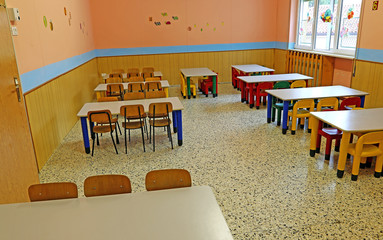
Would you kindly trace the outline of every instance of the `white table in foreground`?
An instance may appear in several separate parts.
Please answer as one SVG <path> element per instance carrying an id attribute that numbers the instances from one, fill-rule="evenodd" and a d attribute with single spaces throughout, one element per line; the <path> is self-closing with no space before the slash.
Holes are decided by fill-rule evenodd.
<path id="1" fill-rule="evenodd" d="M 156 98 L 152 99 L 132 100 L 125 101 L 103 102 L 93 102 L 84 104 L 80 111 L 78 112 L 77 116 L 80 117 L 84 143 L 85 151 L 88 155 L 90 152 L 90 148 L 88 128 L 87 121 L 87 115 L 89 111 L 106 110 L 110 110 L 113 115 L 120 114 L 120 107 L 124 105 L 132 105 L 139 104 L 143 105 L 146 113 L 149 111 L 149 105 L 152 103 L 164 102 L 168 102 L 172 103 L 173 109 L 172 115 L 173 121 L 173 128 L 175 133 L 177 133 L 178 143 L 179 146 L 182 146 L 183 142 L 183 138 L 182 119 L 182 111 L 184 108 L 178 97 L 172 97 L 168 98 Z"/>
<path id="2" fill-rule="evenodd" d="M 106 92 L 108 84 L 100 84 L 93 90 L 95 91 L 97 95 L 97 99 L 102 96 L 103 93 Z M 169 84 L 167 80 L 160 80 L 161 84 L 162 89 L 163 87 L 167 97 L 168 97 L 168 89 L 170 85 Z M 122 83 L 124 87 L 124 90 L 127 90 L 128 88 L 128 84 L 130 83 Z"/>
<path id="3" fill-rule="evenodd" d="M 329 124 L 343 132 L 338 161 L 337 175 L 340 179 L 343 175 L 345 168 L 347 156 L 347 151 L 351 134 L 357 132 L 366 132 L 379 131 L 383 130 L 383 108 L 377 108 L 375 109 L 349 110 L 339 111 L 331 111 L 317 112 L 309 113 L 313 116 L 312 121 L 312 128 L 310 148 L 310 156 L 315 157 L 318 126 L 319 120 Z"/>
<path id="4" fill-rule="evenodd" d="M 246 99 L 246 97 L 249 97 L 249 101 L 250 107 L 251 109 L 254 105 L 254 92 L 255 84 L 265 82 L 271 82 L 288 81 L 305 80 L 307 86 L 307 81 L 313 79 L 312 77 L 296 73 L 290 73 L 286 74 L 281 74 L 265 75 L 243 76 L 239 76 L 238 78 L 249 85 L 249 96 L 245 96 L 245 92 L 244 85 L 241 86 L 243 86 L 241 90 L 241 102 L 244 102 Z M 257 108 L 259 107 L 259 103 L 257 100 Z"/>
<path id="5" fill-rule="evenodd" d="M 184 69 L 180 69 L 181 73 L 183 74 L 187 81 L 187 94 L 189 99 L 191 95 L 190 88 L 190 77 L 197 77 L 212 76 L 213 78 L 213 97 L 217 96 L 216 91 L 217 77 L 217 73 L 216 73 L 212 71 L 208 68 L 188 68 Z"/>
<path id="6" fill-rule="evenodd" d="M 323 86 L 321 87 L 297 88 L 289 89 L 285 89 L 265 90 L 268 94 L 267 115 L 267 122 L 270 123 L 271 121 L 271 114 L 272 96 L 277 98 L 283 100 L 283 106 L 282 133 L 286 135 L 287 129 L 287 124 L 288 108 L 290 101 L 305 99 L 317 99 L 335 97 L 340 97 L 357 96 L 361 98 L 361 106 L 364 106 L 365 97 L 369 93 L 342 86 Z"/>
<path id="7" fill-rule="evenodd" d="M 96 197 L 60 200 L 15 204 L 0 205 L 0 239 L 41 240 L 81 239 L 104 240 L 108 239 L 163 240 L 233 240 L 232 236 L 212 191 L 210 187 L 203 186 L 185 188 Z"/>

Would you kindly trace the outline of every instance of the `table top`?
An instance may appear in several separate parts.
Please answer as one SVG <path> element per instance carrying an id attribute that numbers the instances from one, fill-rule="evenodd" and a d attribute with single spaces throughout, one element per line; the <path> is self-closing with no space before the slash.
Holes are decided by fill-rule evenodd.
<path id="1" fill-rule="evenodd" d="M 368 95 L 368 93 L 350 88 L 342 86 L 324 86 L 320 87 L 297 88 L 289 89 L 280 89 L 266 90 L 266 92 L 273 96 L 285 101 L 290 100 L 312 99 L 316 99 L 334 97 L 358 96 L 363 96 Z"/>
<path id="2" fill-rule="evenodd" d="M 187 68 L 185 69 L 181 69 L 182 74 L 186 77 L 191 77 L 208 76 L 215 76 L 218 74 L 214 72 L 207 68 Z"/>
<path id="3" fill-rule="evenodd" d="M 305 80 L 309 80 L 314 79 L 311 77 L 296 73 L 290 73 L 288 74 L 280 74 L 266 75 L 246 76 L 238 76 L 238 78 L 245 82 L 250 83 L 269 82 L 286 81 Z"/>
<path id="4" fill-rule="evenodd" d="M 162 77 L 163 76 L 162 72 L 158 71 L 154 71 L 153 74 L 154 77 Z"/>
<path id="5" fill-rule="evenodd" d="M 163 76 L 162 72 L 158 71 L 154 71 L 153 74 L 154 77 L 161 77 Z M 109 78 L 109 74 L 105 73 L 101 73 L 102 78 L 105 79 Z M 123 79 L 127 78 L 127 73 L 120 73 L 122 74 L 122 78 L 125 78 Z"/>
<path id="6" fill-rule="evenodd" d="M 232 240 L 233 238 L 210 187 L 203 186 L 185 188 L 95 197 L 47 201 L 27 203 L 0 205 L 0 239 L 24 239 L 35 240 L 54 239 L 58 240 L 65 239 L 90 239 L 94 240 L 117 239 L 152 240 Z"/>
<path id="7" fill-rule="evenodd" d="M 273 72 L 276 70 L 259 65 L 255 64 L 250 64 L 248 65 L 232 65 L 232 67 L 238 69 L 240 71 L 247 73 L 264 72 Z"/>
<path id="8" fill-rule="evenodd" d="M 107 110 L 105 109 L 110 110 L 113 115 L 115 114 L 119 114 L 120 112 L 120 107 L 124 105 L 128 105 L 141 104 L 144 106 L 145 113 L 149 111 L 149 106 L 151 103 L 166 102 L 171 102 L 173 106 L 173 110 L 183 110 L 184 108 L 178 97 L 170 97 L 168 98 L 155 98 L 151 99 L 131 100 L 125 101 L 103 102 L 97 102 L 85 103 L 77 115 L 79 117 L 87 117 L 88 111 Z"/>
<path id="9" fill-rule="evenodd" d="M 93 90 L 96 91 L 106 91 L 107 89 L 107 84 L 100 84 Z M 170 86 L 167 80 L 159 80 L 160 83 L 161 81 L 161 87 L 164 88 L 168 88 Z M 128 87 L 128 84 L 130 83 L 122 83 L 124 86 L 125 91 Z"/>
<path id="10" fill-rule="evenodd" d="M 383 130 L 383 108 L 376 108 L 374 109 L 348 110 L 338 111 L 309 112 L 310 114 L 334 127 L 346 132 L 365 132 L 378 131 Z"/>

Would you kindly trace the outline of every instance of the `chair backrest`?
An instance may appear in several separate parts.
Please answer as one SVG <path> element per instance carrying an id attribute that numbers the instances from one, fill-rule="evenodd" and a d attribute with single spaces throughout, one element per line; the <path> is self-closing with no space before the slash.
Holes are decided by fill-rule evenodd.
<path id="1" fill-rule="evenodd" d="M 121 78 L 122 80 L 122 74 L 120 73 L 113 72 L 115 73 L 110 73 L 109 76 L 111 78 Z"/>
<path id="2" fill-rule="evenodd" d="M 38 184 L 32 185 L 28 188 L 28 192 L 30 200 L 31 202 L 37 201 L 54 200 L 61 199 L 76 198 L 78 197 L 78 193 L 77 186 L 75 183 L 67 182 L 58 182 L 56 183 L 52 183 Z"/>
<path id="3" fill-rule="evenodd" d="M 295 103 L 293 107 L 293 111 L 296 111 L 298 109 L 305 108 L 309 108 L 309 111 L 313 111 L 314 109 L 315 104 L 313 99 L 302 99 L 304 100 L 300 100 Z"/>
<path id="4" fill-rule="evenodd" d="M 361 99 L 358 97 L 350 97 L 345 99 L 340 103 L 339 111 L 340 110 L 350 110 L 354 107 L 361 107 Z"/>
<path id="5" fill-rule="evenodd" d="M 144 79 L 153 77 L 154 75 L 154 73 L 152 72 L 142 72 L 141 75 Z"/>
<path id="6" fill-rule="evenodd" d="M 149 117 L 151 118 L 156 117 L 154 118 L 168 116 L 170 112 L 173 112 L 172 103 L 168 102 L 160 102 L 158 103 L 151 103 L 149 106 Z"/>
<path id="7" fill-rule="evenodd" d="M 111 102 L 120 100 L 118 98 L 118 97 L 101 97 L 96 100 L 99 102 Z"/>
<path id="8" fill-rule="evenodd" d="M 154 72 L 154 67 L 143 67 L 142 73 L 143 71 L 143 73 L 146 72 Z"/>
<path id="9" fill-rule="evenodd" d="M 181 169 L 166 169 L 162 170 L 155 170 L 148 173 L 147 173 L 145 181 L 146 189 L 148 191 L 167 189 L 187 187 L 191 187 L 191 178 L 190 174 L 187 170 Z"/>
<path id="10" fill-rule="evenodd" d="M 112 73 L 124 73 L 124 70 L 122 69 L 114 69 L 113 68 Z"/>
<path id="11" fill-rule="evenodd" d="M 144 92 L 127 92 L 126 94 L 125 92 L 124 99 L 125 100 L 133 100 L 144 99 L 145 97 L 145 96 Z"/>
<path id="12" fill-rule="evenodd" d="M 323 99 L 322 99 L 318 102 L 317 107 L 317 111 L 322 111 L 322 108 L 325 107 L 329 107 L 334 110 L 338 110 L 338 99 L 336 98 L 325 98 Z"/>
<path id="13" fill-rule="evenodd" d="M 144 118 L 145 116 L 144 108 L 143 105 L 139 104 L 135 104 L 137 105 L 125 105 L 120 107 L 120 114 L 126 118 L 127 119 L 133 119 Z"/>
<path id="14" fill-rule="evenodd" d="M 144 78 L 141 76 L 131 76 L 133 77 L 129 77 L 127 80 L 127 82 L 144 82 Z"/>
<path id="15" fill-rule="evenodd" d="M 110 96 L 115 96 L 117 95 L 122 97 L 123 96 L 124 88 L 123 84 L 121 83 L 115 83 L 113 84 L 107 84 L 107 95 Z"/>
<path id="16" fill-rule="evenodd" d="M 122 83 L 122 78 L 118 77 L 108 77 L 110 78 L 106 79 L 106 83 Z"/>
<path id="17" fill-rule="evenodd" d="M 154 82 L 155 81 L 151 82 L 145 82 L 145 89 L 146 91 L 155 90 L 160 90 L 161 88 L 161 83 L 160 81 Z"/>
<path id="18" fill-rule="evenodd" d="M 379 144 L 379 148 L 382 153 L 383 151 L 383 131 L 378 131 L 376 132 L 371 132 L 364 134 L 358 138 L 355 148 L 355 155 L 360 155 L 362 151 L 364 143 L 365 144 Z"/>
<path id="19" fill-rule="evenodd" d="M 111 118 L 112 114 L 111 114 L 110 110 L 100 110 L 96 111 L 89 111 L 87 115 L 90 122 L 94 122 L 96 123 L 101 122 L 105 123 L 109 122 L 111 125 Z M 91 127 L 91 131 L 93 131 L 92 129 Z"/>
<path id="20" fill-rule="evenodd" d="M 139 82 L 132 82 L 128 84 L 128 92 L 143 92 L 145 88 L 144 87 L 144 83 L 142 82 L 143 83 Z"/>
<path id="21" fill-rule="evenodd" d="M 150 91 L 145 93 L 145 98 L 149 99 L 152 98 L 166 98 L 166 93 L 163 91 Z"/>
<path id="22" fill-rule="evenodd" d="M 262 90 L 273 89 L 273 83 L 271 82 L 262 82 L 257 85 L 257 89 Z"/>
<path id="23" fill-rule="evenodd" d="M 87 197 L 118 194 L 131 193 L 131 183 L 128 177 L 123 175 L 99 175 L 97 176 L 92 176 L 85 179 L 84 184 L 84 195 Z"/>
<path id="24" fill-rule="evenodd" d="M 140 75 L 139 73 L 139 69 L 137 68 L 129 68 L 127 71 L 127 77 L 129 78 L 134 76 L 138 76 Z"/>
<path id="25" fill-rule="evenodd" d="M 273 88 L 276 89 L 283 89 L 290 88 L 290 83 L 286 81 L 280 81 L 282 82 L 278 82 L 274 84 Z"/>
<path id="26" fill-rule="evenodd" d="M 305 88 L 306 86 L 306 82 L 303 80 L 296 80 L 298 81 L 294 81 L 290 86 L 290 88 Z"/>
<path id="27" fill-rule="evenodd" d="M 147 77 L 149 78 L 145 78 L 145 82 L 158 81 L 162 80 L 158 77 Z"/>

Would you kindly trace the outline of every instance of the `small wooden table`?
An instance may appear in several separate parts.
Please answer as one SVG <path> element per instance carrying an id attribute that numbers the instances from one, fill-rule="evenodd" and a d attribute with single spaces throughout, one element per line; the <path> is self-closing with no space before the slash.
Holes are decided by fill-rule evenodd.
<path id="1" fill-rule="evenodd" d="M 98 99 L 103 96 L 104 96 L 107 89 L 107 84 L 100 84 L 93 90 L 96 92 L 97 98 Z M 170 85 L 169 84 L 167 80 L 160 80 L 161 84 L 161 88 L 163 88 L 166 95 L 167 98 L 168 96 L 168 89 Z M 122 83 L 124 87 L 124 90 L 127 90 L 128 88 L 128 84 L 130 83 Z"/>
<path id="2" fill-rule="evenodd" d="M 214 72 L 207 68 L 189 68 L 185 69 L 181 69 L 181 73 L 183 74 L 187 81 L 187 92 L 189 100 L 191 96 L 190 85 L 190 77 L 199 77 L 212 76 L 213 78 L 213 97 L 215 97 L 217 96 L 216 91 L 217 77 L 217 73 Z"/>
<path id="3" fill-rule="evenodd" d="M 241 83 L 240 79 L 238 79 L 238 76 L 246 76 L 257 73 L 261 73 L 262 75 L 269 74 L 273 73 L 275 70 L 270 68 L 264 67 L 260 65 L 256 64 L 250 64 L 246 65 L 232 65 L 232 85 L 239 90 L 241 90 L 242 87 L 240 83 Z M 234 69 L 238 70 L 240 74 L 240 75 L 235 74 L 235 70 Z"/>
<path id="4" fill-rule="evenodd" d="M 256 84 L 263 82 L 271 82 L 288 81 L 305 80 L 307 86 L 307 81 L 314 79 L 311 77 L 296 73 L 291 73 L 287 74 L 281 74 L 265 75 L 245 76 L 241 76 L 237 78 L 239 79 L 246 83 L 249 87 L 249 100 L 250 108 L 254 107 L 254 94 L 253 92 Z M 242 84 L 241 95 L 241 102 L 244 102 L 246 99 L 244 85 L 246 84 Z M 259 102 L 258 101 L 255 108 L 259 109 Z"/>
<path id="5" fill-rule="evenodd" d="M 287 130 L 287 126 L 288 108 L 290 101 L 305 99 L 316 99 L 334 97 L 340 97 L 357 96 L 361 98 L 361 105 L 363 108 L 364 104 L 365 97 L 368 93 L 350 88 L 342 86 L 325 86 L 321 87 L 298 88 L 290 89 L 285 89 L 265 90 L 268 94 L 267 115 L 267 122 L 270 123 L 271 121 L 271 116 L 272 98 L 273 96 L 279 99 L 283 100 L 283 110 L 282 129 L 282 133 L 286 134 Z"/>
<path id="6" fill-rule="evenodd" d="M 340 146 L 340 151 L 338 160 L 337 175 L 340 178 L 342 178 L 344 173 L 347 157 L 347 150 L 350 143 L 349 142 L 352 133 L 361 132 L 367 133 L 365 132 L 379 131 L 383 130 L 383 108 L 378 108 L 374 109 L 351 110 L 335 111 L 331 111 L 317 112 L 309 113 L 313 116 L 311 119 L 312 127 L 310 149 L 310 156 L 314 158 L 316 151 L 316 144 L 318 131 L 318 127 L 319 121 L 327 123 L 343 132 L 342 136 L 342 140 Z"/>
<path id="7" fill-rule="evenodd" d="M 94 240 L 117 239 L 152 240 L 232 240 L 233 238 L 213 193 L 209 186 L 196 186 L 184 188 L 104 196 L 83 198 L 0 205 L 0 239 L 59 240 L 75 239 Z"/>
<path id="8" fill-rule="evenodd" d="M 106 110 L 110 110 L 113 115 L 116 115 L 120 113 L 120 107 L 124 105 L 142 104 L 146 113 L 150 112 L 149 111 L 149 105 L 152 103 L 164 102 L 168 102 L 172 103 L 173 107 L 172 118 L 173 116 L 173 125 L 174 133 L 177 133 L 178 143 L 179 146 L 182 146 L 183 142 L 182 129 L 182 111 L 184 108 L 178 97 L 171 97 L 169 98 L 156 98 L 152 99 L 132 100 L 126 101 L 104 102 L 93 102 L 84 104 L 84 105 L 78 113 L 77 116 L 80 117 L 84 143 L 85 151 L 88 155 L 90 152 L 90 147 L 88 130 L 87 123 L 87 115 L 89 111 Z"/>

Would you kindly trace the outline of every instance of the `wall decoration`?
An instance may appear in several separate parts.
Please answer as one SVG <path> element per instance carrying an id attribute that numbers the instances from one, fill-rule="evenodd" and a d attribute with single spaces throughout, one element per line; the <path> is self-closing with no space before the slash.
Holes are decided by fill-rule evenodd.
<path id="1" fill-rule="evenodd" d="M 82 30 L 82 24 L 80 22 L 80 30 Z"/>
<path id="2" fill-rule="evenodd" d="M 50 22 L 49 21 L 50 24 L 50 28 L 52 32 L 53 30 L 53 21 L 51 19 Z"/>
<path id="3" fill-rule="evenodd" d="M 187 29 L 189 31 L 193 30 L 191 29 L 193 28 L 189 26 Z"/>
<path id="4" fill-rule="evenodd" d="M 151 17 L 149 17 L 149 22 L 152 22 L 153 20 L 153 18 Z"/>
<path id="5" fill-rule="evenodd" d="M 200 30 L 202 33 L 203 29 L 203 28 L 201 28 Z"/>
<path id="6" fill-rule="evenodd" d="M 69 18 L 72 19 L 71 12 L 69 12 Z"/>
<path id="7" fill-rule="evenodd" d="M 156 26 L 160 26 L 161 24 L 161 22 L 155 22 L 155 24 Z"/>
<path id="8" fill-rule="evenodd" d="M 222 26 L 224 26 L 224 22 L 221 22 Z"/>
<path id="9" fill-rule="evenodd" d="M 341 38 L 349 36 L 348 35 L 349 28 L 348 30 L 348 28 L 342 27 L 341 32 L 340 30 L 340 34 Z"/>
<path id="10" fill-rule="evenodd" d="M 216 27 L 215 28 L 214 26 L 213 31 L 216 31 Z"/>
<path id="11" fill-rule="evenodd" d="M 173 16 L 173 18 L 172 16 L 173 20 L 178 20 L 179 19 L 178 16 Z"/>
<path id="12" fill-rule="evenodd" d="M 206 23 L 206 26 L 209 26 L 209 23 Z"/>
<path id="13" fill-rule="evenodd" d="M 373 1 L 372 10 L 374 11 L 378 10 L 379 1 Z"/>
<path id="14" fill-rule="evenodd" d="M 170 21 L 166 21 L 165 23 L 166 25 L 170 25 L 172 23 Z"/>
<path id="15" fill-rule="evenodd" d="M 332 20 L 332 13 L 330 9 L 327 9 L 326 11 L 322 13 L 320 17 L 321 17 L 322 21 L 325 22 L 330 23 Z"/>
<path id="16" fill-rule="evenodd" d="M 71 20 L 72 19 L 68 18 L 68 23 L 70 27 L 71 25 Z"/>
<path id="17" fill-rule="evenodd" d="M 194 24 L 194 27 L 196 27 L 196 24 Z"/>
<path id="18" fill-rule="evenodd" d="M 353 18 L 354 14 L 353 8 L 352 7 L 348 9 L 347 18 L 349 19 Z"/>
<path id="19" fill-rule="evenodd" d="M 43 16 L 43 22 L 45 27 L 47 27 L 47 20 L 46 16 Z"/>
<path id="20" fill-rule="evenodd" d="M 160 14 L 164 17 L 168 16 L 169 15 L 165 12 L 164 12 Z"/>
<path id="21" fill-rule="evenodd" d="M 65 17 L 67 15 L 67 11 L 65 6 L 64 8 L 64 13 Z"/>
<path id="22" fill-rule="evenodd" d="M 307 21 L 308 23 L 311 19 L 311 17 L 308 11 L 307 16 Z"/>

